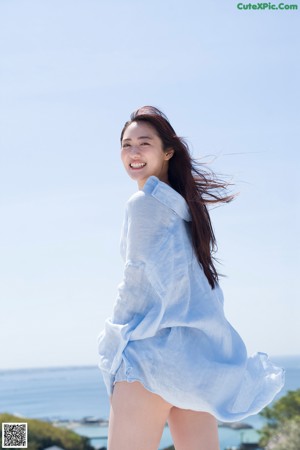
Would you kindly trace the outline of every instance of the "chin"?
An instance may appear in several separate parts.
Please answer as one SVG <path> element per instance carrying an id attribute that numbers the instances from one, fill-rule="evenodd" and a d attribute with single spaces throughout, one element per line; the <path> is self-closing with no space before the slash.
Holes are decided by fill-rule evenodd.
<path id="1" fill-rule="evenodd" d="M 133 180 L 137 182 L 143 178 L 145 177 L 141 177 L 137 174 L 130 172 L 128 172 L 129 177 Z"/>

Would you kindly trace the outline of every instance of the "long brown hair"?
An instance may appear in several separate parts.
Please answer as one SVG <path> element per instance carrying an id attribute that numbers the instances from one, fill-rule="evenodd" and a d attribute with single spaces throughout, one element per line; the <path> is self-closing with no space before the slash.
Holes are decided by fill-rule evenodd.
<path id="1" fill-rule="evenodd" d="M 168 178 L 171 185 L 177 192 L 183 196 L 189 207 L 192 219 L 191 226 L 192 243 L 198 260 L 212 288 L 214 288 L 218 281 L 219 275 L 215 267 L 214 262 L 216 260 L 213 256 L 217 248 L 215 236 L 207 207 L 208 204 L 225 203 L 230 202 L 235 196 L 227 193 L 228 183 L 219 179 L 213 172 L 202 164 L 191 157 L 188 145 L 182 137 L 177 136 L 168 119 L 160 110 L 152 106 L 143 106 L 132 113 L 129 121 L 126 122 L 121 133 L 121 143 L 126 129 L 132 122 L 138 122 L 143 121 L 153 126 L 163 143 L 163 149 L 165 152 L 171 148 L 175 151 L 169 161 L 168 174 Z"/>

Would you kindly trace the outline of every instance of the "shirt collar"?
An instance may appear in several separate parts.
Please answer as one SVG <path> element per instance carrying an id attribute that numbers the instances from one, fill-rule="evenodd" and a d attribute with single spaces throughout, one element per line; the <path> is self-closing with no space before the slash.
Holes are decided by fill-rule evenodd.
<path id="1" fill-rule="evenodd" d="M 167 184 L 161 181 L 155 176 L 150 176 L 147 180 L 142 190 L 156 198 L 159 201 L 179 215 L 183 219 L 187 221 L 191 221 L 191 217 L 188 205 L 184 197 L 171 187 Z"/>

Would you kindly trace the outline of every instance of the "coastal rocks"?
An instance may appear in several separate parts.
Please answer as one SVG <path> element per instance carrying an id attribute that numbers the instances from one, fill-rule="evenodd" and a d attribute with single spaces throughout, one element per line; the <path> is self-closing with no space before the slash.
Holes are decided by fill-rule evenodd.
<path id="1" fill-rule="evenodd" d="M 230 423 L 222 422 L 218 422 L 218 426 L 223 427 L 230 428 L 236 430 L 253 429 L 253 428 L 254 427 L 249 424 L 242 422 L 234 422 Z"/>

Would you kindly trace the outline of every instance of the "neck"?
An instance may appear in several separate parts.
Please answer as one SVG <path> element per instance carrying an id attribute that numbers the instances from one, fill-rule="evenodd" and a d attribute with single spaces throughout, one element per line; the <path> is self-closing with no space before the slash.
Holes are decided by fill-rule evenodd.
<path id="1" fill-rule="evenodd" d="M 156 177 L 162 182 L 163 182 L 168 185 L 171 186 L 171 185 L 169 181 L 167 174 L 165 177 Z M 147 180 L 147 179 L 145 180 L 138 180 L 138 189 L 141 190 L 142 190 Z"/>

